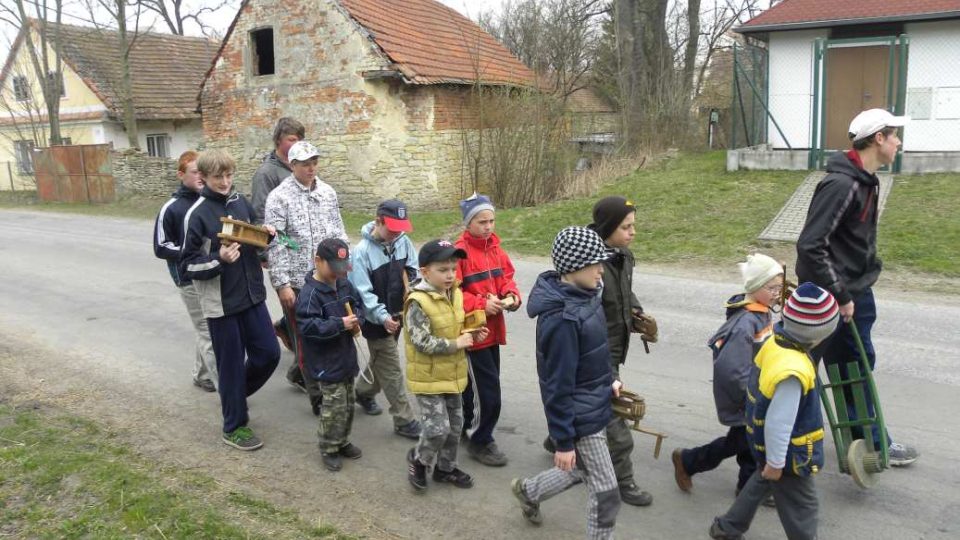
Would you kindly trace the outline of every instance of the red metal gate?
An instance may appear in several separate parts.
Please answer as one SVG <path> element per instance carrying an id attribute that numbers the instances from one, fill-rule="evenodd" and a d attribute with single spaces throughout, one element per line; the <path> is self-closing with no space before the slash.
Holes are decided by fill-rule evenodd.
<path id="1" fill-rule="evenodd" d="M 89 145 L 54 146 L 40 149 L 33 156 L 39 199 L 45 202 L 67 202 L 106 203 L 115 201 L 115 190 L 109 144 Z"/>

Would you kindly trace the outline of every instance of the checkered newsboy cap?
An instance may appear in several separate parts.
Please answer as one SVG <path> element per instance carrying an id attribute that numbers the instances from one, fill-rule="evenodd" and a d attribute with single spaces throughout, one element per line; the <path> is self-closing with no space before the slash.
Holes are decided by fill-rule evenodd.
<path id="1" fill-rule="evenodd" d="M 566 274 L 578 271 L 590 265 L 604 261 L 611 257 L 611 253 L 597 233 L 589 228 L 576 226 L 572 226 L 563 229 L 558 234 L 553 244 L 552 251 L 552 258 L 555 269 L 559 274 Z"/>

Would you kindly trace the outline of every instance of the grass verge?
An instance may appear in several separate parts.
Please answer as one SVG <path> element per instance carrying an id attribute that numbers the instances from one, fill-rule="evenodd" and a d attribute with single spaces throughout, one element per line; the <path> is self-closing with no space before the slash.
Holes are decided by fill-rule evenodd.
<path id="1" fill-rule="evenodd" d="M 115 435 L 94 422 L 36 405 L 17 408 L 0 404 L 0 536 L 26 538 L 158 538 L 301 538 L 348 539 L 331 526 L 312 526 L 304 522 L 293 512 L 279 509 L 267 502 L 224 487 L 208 476 L 147 460 L 116 439 Z"/>
<path id="2" fill-rule="evenodd" d="M 638 206 L 637 238 L 632 246 L 640 263 L 712 265 L 720 264 L 730 266 L 751 250 L 763 249 L 778 257 L 792 258 L 793 245 L 780 243 L 764 244 L 755 239 L 806 176 L 807 171 L 725 171 L 725 153 L 711 152 L 664 159 L 624 177 L 602 189 L 596 196 L 556 202 L 529 208 L 501 209 L 497 215 L 497 231 L 506 249 L 513 254 L 548 256 L 556 233 L 567 225 L 589 223 L 593 203 L 600 197 L 613 194 L 626 196 Z M 905 271 L 919 271 L 946 277 L 960 277 L 960 260 L 956 247 L 960 242 L 960 221 L 955 217 L 953 208 L 960 199 L 960 174 L 899 175 L 881 221 L 879 251 L 889 268 Z M 75 213 L 152 219 L 165 199 L 132 199 L 108 205 L 26 204 L 22 197 L 0 194 L 0 206 Z M 414 241 L 458 235 L 461 213 L 455 208 L 439 211 L 413 213 Z M 342 212 L 349 235 L 356 238 L 361 226 L 373 218 L 370 212 Z"/>

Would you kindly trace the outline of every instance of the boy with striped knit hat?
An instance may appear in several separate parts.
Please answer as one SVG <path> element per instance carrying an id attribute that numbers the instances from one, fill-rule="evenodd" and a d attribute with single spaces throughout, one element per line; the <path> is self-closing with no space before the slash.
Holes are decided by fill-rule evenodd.
<path id="1" fill-rule="evenodd" d="M 775 326 L 773 336 L 765 342 L 755 357 L 747 388 L 746 420 L 747 436 L 758 470 L 750 478 L 727 513 L 715 519 L 708 533 L 714 539 L 739 540 L 749 527 L 759 504 L 772 493 L 786 537 L 791 540 L 811 540 L 817 537 L 818 503 L 813 477 L 824 465 L 823 439 L 824 430 L 816 376 L 816 364 L 809 354 L 812 348 L 829 337 L 836 330 L 839 317 L 839 305 L 830 293 L 808 282 L 798 286 L 783 308 L 783 320 Z"/>

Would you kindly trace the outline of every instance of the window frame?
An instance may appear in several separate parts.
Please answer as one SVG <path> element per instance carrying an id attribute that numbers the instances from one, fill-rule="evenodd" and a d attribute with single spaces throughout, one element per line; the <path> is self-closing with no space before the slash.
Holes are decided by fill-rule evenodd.
<path id="1" fill-rule="evenodd" d="M 151 157 L 170 158 L 170 145 L 171 139 L 168 133 L 154 133 L 146 135 L 147 154 Z M 162 154 L 158 152 L 158 143 L 159 141 L 163 151 Z"/>
<path id="2" fill-rule="evenodd" d="M 33 151 L 36 147 L 34 140 L 25 139 L 14 141 L 15 156 L 18 174 L 25 175 L 33 175 L 35 170 L 32 159 L 33 155 Z"/>
<path id="3" fill-rule="evenodd" d="M 29 80 L 26 75 L 14 75 L 12 78 L 12 90 L 16 101 L 21 102 L 26 102 L 31 100 L 31 96 Z"/>

